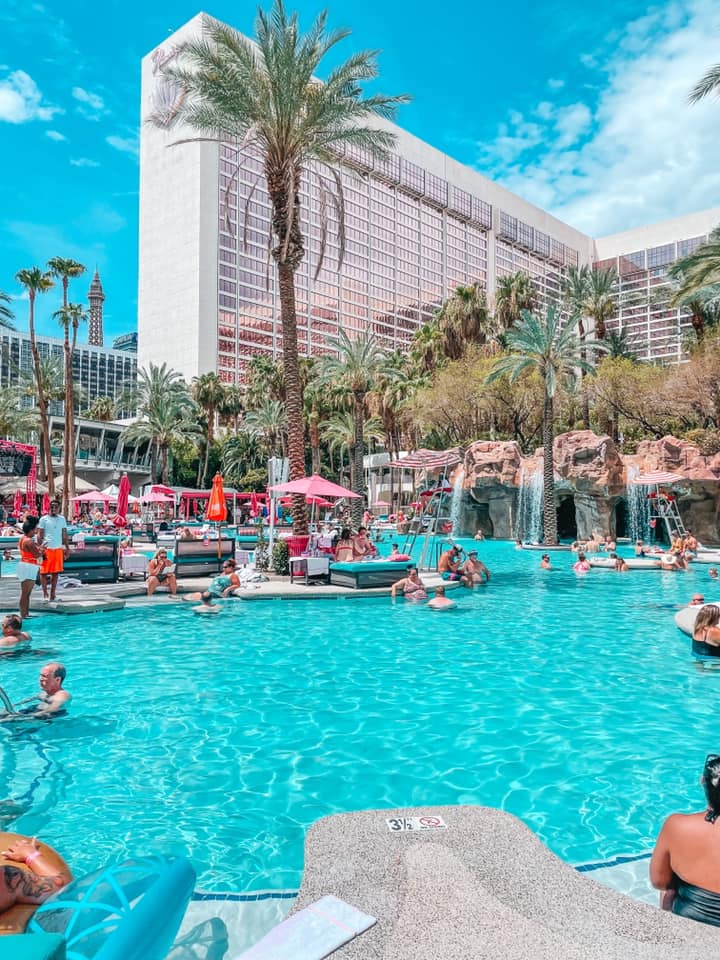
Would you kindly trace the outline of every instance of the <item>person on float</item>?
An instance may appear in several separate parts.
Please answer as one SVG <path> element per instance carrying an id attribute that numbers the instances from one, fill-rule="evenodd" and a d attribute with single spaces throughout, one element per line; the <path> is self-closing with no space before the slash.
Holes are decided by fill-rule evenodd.
<path id="1" fill-rule="evenodd" d="M 68 869 L 62 869 L 58 872 L 58 858 L 51 853 L 42 849 L 35 838 L 19 838 L 8 847 L 0 852 L 7 860 L 15 861 L 22 866 L 7 864 L 0 865 L 0 915 L 17 904 L 39 905 L 71 882 L 72 876 Z"/>

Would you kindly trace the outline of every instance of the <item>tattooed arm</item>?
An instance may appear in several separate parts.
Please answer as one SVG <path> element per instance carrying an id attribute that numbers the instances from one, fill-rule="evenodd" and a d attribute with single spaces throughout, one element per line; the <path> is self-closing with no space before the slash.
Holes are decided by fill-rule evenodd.
<path id="1" fill-rule="evenodd" d="M 1 868 L 4 885 L 15 903 L 38 904 L 43 902 L 65 885 L 69 880 L 62 874 L 51 876 L 40 876 L 22 868 L 6 865 Z"/>

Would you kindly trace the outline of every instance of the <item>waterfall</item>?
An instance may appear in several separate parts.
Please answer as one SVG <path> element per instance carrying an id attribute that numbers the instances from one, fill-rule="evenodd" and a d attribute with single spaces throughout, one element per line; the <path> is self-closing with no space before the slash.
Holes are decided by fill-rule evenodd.
<path id="1" fill-rule="evenodd" d="M 460 515 L 464 488 L 463 487 L 465 477 L 464 468 L 459 466 L 453 486 L 450 507 L 450 519 L 452 523 L 452 533 L 453 537 L 460 536 Z"/>
<path id="2" fill-rule="evenodd" d="M 651 514 L 651 505 L 648 495 L 654 487 L 632 483 L 633 479 L 639 472 L 637 467 L 628 467 L 627 476 L 627 508 L 628 534 L 633 541 L 641 539 L 647 543 L 651 538 L 650 518 Z"/>
<path id="3" fill-rule="evenodd" d="M 541 543 L 543 535 L 543 475 L 542 462 L 540 462 L 533 472 L 529 472 L 522 466 L 520 479 L 515 536 L 527 543 Z"/>

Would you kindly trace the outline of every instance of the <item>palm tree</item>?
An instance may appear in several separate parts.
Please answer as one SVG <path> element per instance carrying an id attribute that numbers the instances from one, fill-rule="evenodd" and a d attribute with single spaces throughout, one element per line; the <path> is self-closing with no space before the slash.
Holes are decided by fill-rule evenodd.
<path id="1" fill-rule="evenodd" d="M 590 268 L 586 266 L 578 267 L 569 266 L 561 282 L 561 291 L 564 305 L 569 312 L 577 317 L 577 326 L 578 334 L 581 344 L 581 358 L 586 360 L 586 350 L 584 344 L 586 334 L 584 319 L 587 313 L 591 292 Z M 589 397 L 582 383 L 582 409 L 583 425 L 585 429 L 590 429 Z M 581 368 L 580 375 L 583 382 L 587 372 Z"/>
<path id="2" fill-rule="evenodd" d="M 13 323 L 14 315 L 13 311 L 6 304 L 12 303 L 12 297 L 8 294 L 0 290 L 0 327 L 3 327 L 14 330 L 15 328 Z"/>
<path id="3" fill-rule="evenodd" d="M 38 419 L 37 410 L 22 406 L 23 391 L 18 387 L 11 387 L 0 390 L 0 436 L 22 440 L 38 428 Z"/>
<path id="4" fill-rule="evenodd" d="M 396 106 L 407 98 L 379 95 L 363 96 L 362 85 L 378 75 L 374 53 L 360 52 L 331 69 L 324 83 L 318 81 L 324 58 L 348 34 L 348 30 L 326 31 L 327 14 L 321 13 L 306 35 L 300 33 L 297 14 L 287 14 L 283 0 L 275 0 L 271 13 L 257 12 L 254 42 L 208 17 L 203 20 L 203 38 L 187 43 L 174 60 L 160 69 L 183 92 L 170 111 L 158 111 L 149 119 L 164 128 L 183 123 L 199 133 L 199 138 L 238 144 L 238 154 L 252 148 L 260 157 L 271 205 L 272 255 L 276 264 L 279 291 L 291 480 L 301 478 L 305 471 L 302 390 L 299 374 L 294 275 L 305 257 L 305 241 L 301 226 L 301 180 L 308 175 L 318 179 L 324 210 L 334 208 L 338 225 L 341 262 L 344 254 L 343 203 L 340 165 L 346 146 L 363 149 L 370 155 L 385 156 L 395 143 L 394 135 L 368 123 L 375 116 L 393 120 Z M 307 511 L 304 498 L 295 497 L 292 510 L 295 532 L 307 533 Z M 321 252 L 317 270 L 322 264 L 327 235 L 327 217 L 321 226 Z"/>
<path id="5" fill-rule="evenodd" d="M 528 274 L 523 271 L 518 271 L 512 274 L 499 277 L 496 283 L 494 320 L 500 330 L 510 330 L 520 319 L 523 311 L 532 311 L 537 306 L 537 293 Z"/>
<path id="6" fill-rule="evenodd" d="M 267 399 L 255 410 L 248 411 L 245 417 L 245 431 L 255 438 L 262 441 L 268 456 L 273 457 L 279 454 L 284 457 L 286 452 L 287 419 L 284 405 L 278 400 Z"/>
<path id="7" fill-rule="evenodd" d="M 355 419 L 351 410 L 338 410 L 320 425 L 320 432 L 323 439 L 331 450 L 340 452 L 340 468 L 342 472 L 342 454 L 347 451 L 348 456 L 350 483 L 350 489 L 356 490 L 358 486 L 356 448 L 357 440 Z M 371 417 L 363 422 L 362 433 L 363 445 L 374 441 L 378 442 L 382 440 L 383 434 L 382 424 L 377 417 Z M 359 485 L 362 486 L 362 477 Z"/>
<path id="8" fill-rule="evenodd" d="M 89 419 L 97 421 L 109 422 L 116 416 L 116 406 L 115 401 L 110 397 L 104 396 L 97 398 L 85 412 L 85 416 Z"/>
<path id="9" fill-rule="evenodd" d="M 633 350 L 626 330 L 609 331 L 606 338 L 607 350 L 607 356 L 611 358 L 629 359 L 637 362 L 637 357 Z"/>
<path id="10" fill-rule="evenodd" d="M 688 100 L 692 103 L 696 103 L 703 99 L 711 94 L 720 95 L 720 63 L 708 69 L 691 91 Z"/>
<path id="11" fill-rule="evenodd" d="M 228 385 L 224 387 L 223 396 L 216 410 L 225 423 L 232 421 L 234 435 L 238 432 L 239 419 L 242 415 L 245 409 L 245 393 L 241 387 L 234 385 Z"/>
<path id="12" fill-rule="evenodd" d="M 410 344 L 409 356 L 412 364 L 419 375 L 431 374 L 443 364 L 444 359 L 444 338 L 439 325 L 439 318 L 435 317 L 417 329 Z"/>
<path id="13" fill-rule="evenodd" d="M 353 340 L 341 328 L 336 338 L 326 338 L 326 346 L 332 353 L 321 360 L 319 378 L 326 384 L 334 383 L 351 398 L 355 432 L 354 451 L 354 482 L 353 491 L 363 497 L 365 492 L 363 463 L 364 455 L 363 425 L 366 397 L 381 374 L 393 375 L 387 366 L 387 354 L 382 350 L 373 334 L 367 332 Z M 353 520 L 358 525 L 361 521 L 363 506 L 362 499 L 354 499 L 352 503 Z"/>
<path id="14" fill-rule="evenodd" d="M 507 334 L 508 346 L 511 352 L 497 360 L 485 382 L 491 382 L 508 374 L 511 384 L 525 371 L 536 370 L 544 384 L 543 433 L 544 463 L 543 468 L 543 493 L 544 543 L 550 545 L 557 544 L 557 517 L 555 505 L 553 444 L 554 436 L 554 398 L 559 381 L 563 378 L 572 381 L 578 369 L 592 372 L 595 366 L 582 356 L 582 345 L 577 335 L 578 318 L 574 317 L 564 323 L 559 309 L 554 305 L 550 305 L 545 316 L 523 311 L 520 321 Z M 600 342 L 586 341 L 587 348 L 604 352 L 608 348 Z"/>
<path id="15" fill-rule="evenodd" d="M 21 270 L 16 275 L 15 280 L 27 290 L 29 306 L 29 334 L 35 377 L 41 428 L 41 439 L 48 491 L 51 499 L 54 495 L 54 481 L 48 419 L 48 399 L 43 390 L 40 373 L 40 359 L 36 340 L 34 320 L 35 316 L 35 304 L 37 295 L 45 293 L 54 286 L 50 273 L 42 270 L 38 266 Z"/>
<path id="16" fill-rule="evenodd" d="M 494 327 L 489 316 L 485 291 L 479 283 L 462 286 L 458 286 L 454 292 L 445 302 L 438 313 L 438 327 L 443 337 L 444 351 L 448 358 L 454 360 L 459 359 L 470 344 L 485 344 L 494 334 Z"/>
<path id="17" fill-rule="evenodd" d="M 707 241 L 699 246 L 691 253 L 675 262 L 668 271 L 668 276 L 678 284 L 672 300 L 673 304 L 686 304 L 698 295 L 703 296 L 706 289 L 720 284 L 720 227 L 716 227 L 710 234 Z"/>
<path id="18" fill-rule="evenodd" d="M 143 418 L 130 425 L 125 432 L 124 441 L 146 442 L 159 452 L 161 468 L 161 482 L 168 484 L 168 451 L 173 443 L 181 443 L 189 439 L 197 439 L 201 432 L 197 417 L 193 418 L 192 410 L 194 405 L 188 395 L 188 403 L 183 401 L 179 395 L 169 395 L 164 404 L 144 414 Z M 155 481 L 155 468 L 152 468 L 152 477 Z"/>
<path id="19" fill-rule="evenodd" d="M 74 455 L 75 439 L 74 434 L 75 396 L 73 362 L 74 353 L 77 341 L 77 333 L 81 322 L 87 322 L 90 314 L 81 304 L 67 303 L 53 315 L 64 331 L 64 421 L 63 466 L 63 514 L 66 516 L 70 501 L 75 496 L 75 460 Z M 70 330 L 72 330 L 72 343 L 70 339 Z"/>
<path id="20" fill-rule="evenodd" d="M 595 335 L 598 340 L 603 341 L 607 336 L 607 322 L 618 314 L 619 277 L 615 269 L 611 268 L 589 270 L 587 274 L 587 290 L 584 314 L 593 321 Z"/>
<path id="21" fill-rule="evenodd" d="M 165 406 L 170 406 L 177 415 L 177 419 L 184 424 L 197 410 L 195 404 L 181 375 L 164 363 L 160 366 L 150 363 L 148 368 L 141 368 L 138 372 L 136 385 L 117 403 L 123 407 L 131 407 L 137 410 L 138 419 L 162 425 L 167 421 L 162 412 Z M 156 437 L 149 440 L 151 447 L 151 474 L 154 481 L 157 474 L 157 456 L 160 451 L 160 444 Z M 199 428 L 191 432 L 184 433 L 183 436 L 198 436 Z M 149 439 L 145 436 L 140 439 Z"/>
<path id="22" fill-rule="evenodd" d="M 205 444 L 205 451 L 202 472 L 199 476 L 199 484 L 203 489 L 206 483 L 210 448 L 214 440 L 215 419 L 216 411 L 223 401 L 225 393 L 224 385 L 216 373 L 210 372 L 193 379 L 191 390 L 193 398 L 205 415 L 207 422 L 207 434 Z"/>
<path id="23" fill-rule="evenodd" d="M 282 362 L 273 360 L 268 354 L 257 354 L 250 359 L 247 369 L 247 401 L 249 406 L 253 408 L 260 406 L 267 399 L 285 401 L 285 392 L 283 368 Z"/>

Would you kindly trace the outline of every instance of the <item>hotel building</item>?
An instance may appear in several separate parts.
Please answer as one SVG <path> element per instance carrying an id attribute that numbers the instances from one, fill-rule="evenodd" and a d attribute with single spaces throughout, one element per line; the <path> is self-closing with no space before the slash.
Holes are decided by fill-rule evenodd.
<path id="1" fill-rule="evenodd" d="M 297 274 L 298 340 L 303 355 L 322 354 L 326 339 L 342 327 L 350 334 L 371 329 L 386 348 L 403 348 L 458 285 L 479 282 L 485 286 L 491 303 L 498 278 L 520 270 L 528 272 L 543 299 L 557 298 L 564 269 L 574 265 L 615 265 L 621 278 L 620 310 L 610 329 L 624 329 L 638 357 L 670 361 L 682 359 L 682 340 L 690 324 L 657 293 L 669 263 L 701 242 L 720 221 L 720 208 L 653 226 L 595 240 L 394 125 L 382 123 L 397 136 L 395 152 L 387 161 L 376 161 L 359 149 L 348 149 L 342 159 L 346 244 L 344 262 L 338 267 L 337 225 L 312 174 L 302 186 L 302 218 L 308 253 Z M 279 357 L 282 347 L 279 302 L 274 266 L 267 253 L 270 206 L 258 157 L 229 143 L 172 143 L 193 131 L 167 131 L 141 124 L 139 299 L 138 303 L 138 365 L 165 362 L 188 379 L 214 369 L 226 383 L 243 382 L 248 360 L 257 353 Z M 170 108 L 177 94 L 159 71 L 186 41 L 203 31 L 199 14 L 142 60 L 142 120 L 158 107 Z M 327 205 L 330 225 L 324 266 L 315 277 L 321 242 L 321 210 Z"/>

